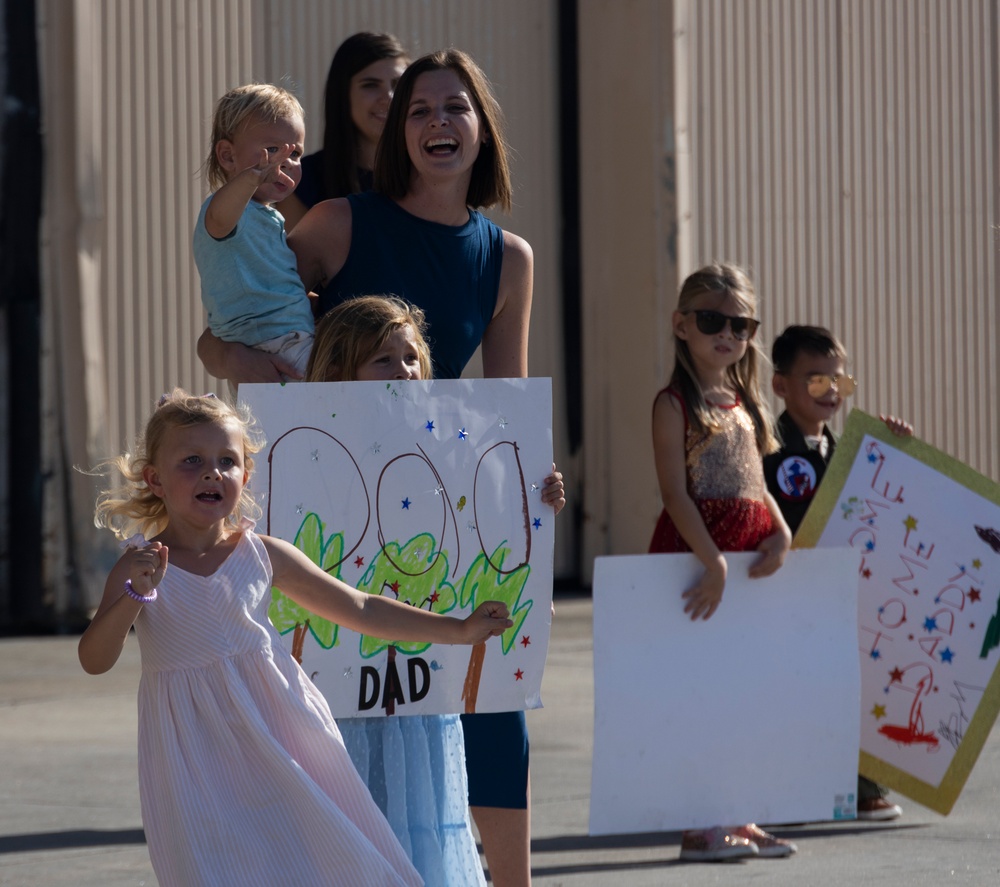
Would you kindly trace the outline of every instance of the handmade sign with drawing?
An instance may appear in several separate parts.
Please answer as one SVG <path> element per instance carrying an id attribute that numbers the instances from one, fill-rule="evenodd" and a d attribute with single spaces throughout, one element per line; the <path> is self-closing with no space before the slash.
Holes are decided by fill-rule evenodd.
<path id="1" fill-rule="evenodd" d="M 265 511 L 263 532 L 291 542 L 329 573 L 371 594 L 386 595 L 438 613 L 466 616 L 483 600 L 504 600 L 514 624 L 501 637 L 473 647 L 401 642 L 361 635 L 313 615 L 274 589 L 270 618 L 329 702 L 335 716 L 348 717 L 502 711 L 537 707 L 551 621 L 553 510 L 541 502 L 542 481 L 552 472 L 551 388 L 549 379 L 470 380 L 241 385 L 240 398 L 248 404 L 267 436 L 267 447 L 258 456 L 250 487 Z"/>
<path id="2" fill-rule="evenodd" d="M 945 815 L 951 810 L 996 719 L 1000 697 L 1000 486 L 916 438 L 902 439 L 892 435 L 881 421 L 854 409 L 815 499 L 794 541 L 795 547 L 850 546 L 861 554 L 858 593 L 861 672 L 861 773 Z"/>

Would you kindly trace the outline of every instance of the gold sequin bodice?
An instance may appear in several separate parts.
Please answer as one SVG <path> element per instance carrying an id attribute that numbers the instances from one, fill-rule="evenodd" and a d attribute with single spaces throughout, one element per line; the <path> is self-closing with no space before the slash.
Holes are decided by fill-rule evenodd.
<path id="1" fill-rule="evenodd" d="M 688 423 L 685 440 L 686 464 L 689 481 L 689 492 L 693 499 L 728 499 L 741 498 L 762 501 L 766 489 L 760 451 L 757 444 L 754 424 L 749 413 L 739 402 L 731 406 L 710 406 L 711 414 L 718 427 L 708 435 L 695 431 Z"/>

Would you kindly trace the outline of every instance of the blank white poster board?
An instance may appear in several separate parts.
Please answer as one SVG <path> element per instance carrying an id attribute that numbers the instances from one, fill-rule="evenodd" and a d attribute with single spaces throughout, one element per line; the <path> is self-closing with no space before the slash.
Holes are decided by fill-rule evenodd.
<path id="1" fill-rule="evenodd" d="M 755 822 L 770 823 L 855 818 L 858 764 L 860 674 L 857 653 L 857 578 L 859 555 L 848 549 L 791 551 L 781 570 L 766 579 L 749 579 L 747 571 L 758 554 L 726 554 L 729 571 L 723 602 L 710 620 L 694 622 L 683 612 L 682 592 L 693 584 L 704 568 L 691 553 L 597 558 L 594 579 L 594 666 L 595 722 L 590 818 L 591 835 L 647 832 Z"/>

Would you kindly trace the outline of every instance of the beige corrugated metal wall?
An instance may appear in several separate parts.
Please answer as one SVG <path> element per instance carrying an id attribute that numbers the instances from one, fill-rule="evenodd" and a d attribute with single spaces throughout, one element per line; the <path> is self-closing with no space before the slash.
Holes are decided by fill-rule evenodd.
<path id="1" fill-rule="evenodd" d="M 1000 475 L 998 452 L 997 286 L 1000 275 L 1000 159 L 997 0 L 680 0 L 587 1 L 581 4 L 583 164 L 586 396 L 600 410 L 588 412 L 583 473 L 587 483 L 584 557 L 645 550 L 660 505 L 648 432 L 654 390 L 666 381 L 673 360 L 668 323 L 678 279 L 712 257 L 737 260 L 750 268 L 759 288 L 767 342 L 790 321 L 829 325 L 845 341 L 862 385 L 853 402 L 868 412 L 894 412 L 912 420 L 920 436 L 992 477 Z M 610 170 L 602 131 L 614 133 L 620 150 Z M 629 326 L 620 322 L 624 298 L 631 310 Z M 636 235 L 631 245 L 621 243 L 624 226 Z M 628 78 L 617 74 L 628 50 Z M 671 82 L 658 52 L 670 56 Z"/>
<path id="2" fill-rule="evenodd" d="M 992 228 L 998 221 L 997 97 L 995 3 L 990 0 L 827 0 L 742 3 L 723 0 L 680 5 L 692 61 L 688 86 L 690 217 L 681 228 L 685 269 L 714 256 L 732 257 L 750 266 L 761 294 L 769 338 L 792 322 L 818 323 L 832 328 L 845 342 L 861 385 L 854 401 L 867 412 L 891 412 L 909 417 L 920 436 L 992 477 L 1000 475 L 997 447 L 999 382 L 997 356 L 998 241 Z"/>
<path id="3" fill-rule="evenodd" d="M 512 217 L 495 220 L 528 239 L 535 252 L 535 292 L 529 365 L 533 375 L 553 375 L 556 459 L 568 465 L 561 374 L 556 83 L 554 2 L 465 0 L 323 2 L 312 0 L 43 0 L 39 3 L 49 171 L 45 226 L 50 263 L 47 272 L 47 470 L 48 576 L 55 587 L 76 562 L 84 588 L 60 592 L 59 609 L 99 597 L 101 565 L 114 555 L 107 535 L 85 530 L 93 504 L 93 482 L 72 472 L 70 465 L 88 466 L 115 452 L 139 429 L 157 395 L 177 384 L 198 391 L 217 389 L 198 361 L 194 346 L 205 324 L 190 247 L 192 227 L 206 189 L 199 170 L 206 153 L 213 103 L 229 87 L 254 80 L 291 82 L 307 110 L 307 150 L 322 145 L 322 93 L 332 53 L 345 37 L 361 29 L 392 31 L 416 55 L 451 44 L 471 52 L 491 79 L 508 119 L 516 204 Z M 557 570 L 569 571 L 570 538 L 564 533 L 557 552 Z M 64 549 L 74 527 L 81 535 L 75 557 Z"/>
<path id="4" fill-rule="evenodd" d="M 669 340 L 670 316 L 677 290 L 677 212 L 678 188 L 674 134 L 675 52 L 671 3 L 588 0 L 580 6 L 580 115 L 584 429 L 582 453 L 583 505 L 581 573 L 588 579 L 594 556 L 615 553 L 637 553 L 646 550 L 655 520 L 657 501 L 649 428 L 652 399 L 665 375 L 665 349 Z"/>

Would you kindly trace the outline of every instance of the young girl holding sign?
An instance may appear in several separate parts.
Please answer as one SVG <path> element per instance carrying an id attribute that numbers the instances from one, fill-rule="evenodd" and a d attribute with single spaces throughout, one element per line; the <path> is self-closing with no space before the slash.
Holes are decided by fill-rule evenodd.
<path id="1" fill-rule="evenodd" d="M 101 494 L 95 519 L 122 536 L 133 530 L 154 536 L 149 542 L 137 534 L 109 575 L 101 605 L 79 644 L 79 659 L 87 673 L 102 673 L 114 666 L 134 623 L 143 659 L 139 691 L 139 769 L 142 816 L 153 867 L 161 885 L 224 885 L 253 883 L 417 885 L 422 882 L 355 771 L 325 701 L 285 649 L 267 617 L 272 583 L 309 610 L 358 631 L 402 639 L 471 644 L 501 633 L 510 625 L 504 603 L 484 603 L 465 620 L 444 617 L 382 597 L 367 595 L 331 577 L 290 544 L 254 533 L 249 517 L 256 509 L 245 488 L 261 443 L 253 434 L 249 416 L 212 395 L 194 397 L 178 389 L 162 398 L 134 452 L 113 461 L 124 477 L 124 485 Z"/>
<path id="2" fill-rule="evenodd" d="M 692 551 L 706 567 L 701 579 L 683 594 L 691 619 L 709 619 L 721 603 L 727 575 L 724 551 L 760 551 L 762 556 L 750 569 L 750 577 L 770 576 L 782 565 L 790 545 L 790 533 L 764 482 L 760 457 L 778 447 L 759 388 L 759 366 L 763 359 L 754 338 L 758 325 L 754 287 L 740 267 L 714 263 L 693 273 L 683 282 L 673 320 L 675 364 L 669 385 L 656 396 L 653 411 L 654 456 L 664 506 L 650 545 L 650 553 Z M 684 833 L 680 859 L 701 861 L 729 859 L 744 856 L 790 856 L 796 846 L 768 834 L 753 823 L 735 828 L 717 827 Z"/>
<path id="3" fill-rule="evenodd" d="M 468 795 L 462 724 L 459 714 L 338 719 L 345 745 L 371 794 L 425 882 L 443 887 L 472 887 L 486 883 L 468 812 Z M 423 311 L 396 297 L 364 296 L 342 303 L 329 311 L 317 324 L 315 344 L 305 375 L 308 382 L 416 380 L 432 378 L 430 351 L 424 336 L 425 324 Z"/>
<path id="4" fill-rule="evenodd" d="M 486 884 L 468 813 L 468 796 L 462 720 L 458 714 L 338 719 L 346 747 L 377 802 L 426 883 L 449 887 Z M 430 350 L 424 335 L 426 324 L 423 311 L 396 297 L 365 296 L 344 302 L 330 310 L 317 324 L 315 344 L 306 373 L 306 381 L 375 381 L 431 379 Z M 554 507 L 563 499 L 563 481 L 558 472 L 542 489 L 542 502 Z"/>

